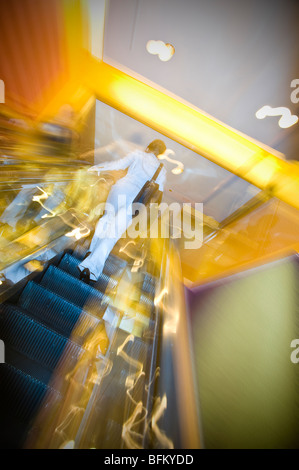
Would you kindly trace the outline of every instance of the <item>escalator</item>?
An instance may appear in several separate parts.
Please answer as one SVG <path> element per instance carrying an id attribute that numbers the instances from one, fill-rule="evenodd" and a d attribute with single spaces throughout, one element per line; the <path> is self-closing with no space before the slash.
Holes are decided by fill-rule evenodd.
<path id="1" fill-rule="evenodd" d="M 1 371 L 0 413 L 1 417 L 1 446 L 5 448 L 34 447 L 60 447 L 71 446 L 89 448 L 143 447 L 150 434 L 147 420 L 141 418 L 143 413 L 149 413 L 152 405 L 149 394 L 155 372 L 154 361 L 155 330 L 157 326 L 154 302 L 157 281 L 157 277 L 143 267 L 142 272 L 136 272 L 137 284 L 132 283 L 132 275 L 129 261 L 112 253 L 107 260 L 102 275 L 92 287 L 80 280 L 77 266 L 84 256 L 87 245 L 79 244 L 75 250 L 68 250 L 53 260 L 43 272 L 38 274 L 23 287 L 18 290 L 0 306 L 0 336 L 5 345 L 5 363 L 0 365 Z M 129 301 L 142 310 L 137 321 L 121 311 L 119 287 L 123 290 L 134 284 L 139 297 Z M 69 412 L 79 402 L 80 416 Z M 92 346 L 96 336 L 96 350 Z M 116 307 L 112 301 L 117 298 Z M 90 414 L 91 401 L 93 405 Z M 87 374 L 91 370 L 91 377 Z"/>

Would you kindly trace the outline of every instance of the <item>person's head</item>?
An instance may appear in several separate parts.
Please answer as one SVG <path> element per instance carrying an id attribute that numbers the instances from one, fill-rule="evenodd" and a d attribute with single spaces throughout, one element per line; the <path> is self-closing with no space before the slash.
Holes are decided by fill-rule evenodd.
<path id="1" fill-rule="evenodd" d="M 166 149 L 166 145 L 165 144 L 162 140 L 156 139 L 149 144 L 145 151 L 148 153 L 152 153 L 155 154 L 156 158 L 159 155 L 164 153 Z"/>

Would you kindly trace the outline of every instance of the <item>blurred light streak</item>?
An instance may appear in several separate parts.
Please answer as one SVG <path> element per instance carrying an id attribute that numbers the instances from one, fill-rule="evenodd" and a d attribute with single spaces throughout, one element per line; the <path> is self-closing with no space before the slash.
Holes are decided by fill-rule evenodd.
<path id="1" fill-rule="evenodd" d="M 40 203 L 41 201 L 42 200 L 47 199 L 49 196 L 43 189 L 38 186 L 37 185 L 37 189 L 41 191 L 43 193 L 40 195 L 35 195 L 32 197 L 32 201 Z"/>
<path id="2" fill-rule="evenodd" d="M 72 231 L 65 234 L 65 236 L 69 237 L 73 237 L 77 240 L 79 240 L 84 237 L 87 237 L 90 233 L 90 229 L 86 227 L 82 228 L 76 228 Z M 85 229 L 85 234 L 84 232 Z"/>
<path id="3" fill-rule="evenodd" d="M 119 249 L 119 252 L 123 252 L 124 253 L 129 257 L 135 260 L 132 267 L 130 271 L 134 273 L 138 271 L 144 264 L 145 259 L 146 255 L 146 250 L 143 250 L 141 255 L 139 256 L 132 250 L 129 249 L 130 245 L 132 249 L 132 247 L 136 246 L 136 242 L 131 240 L 130 240 L 124 246 Z"/>
<path id="4" fill-rule="evenodd" d="M 183 173 L 184 169 L 184 164 L 178 160 L 172 159 L 167 155 L 175 155 L 175 152 L 171 149 L 166 149 L 166 151 L 162 154 L 158 155 L 158 159 L 160 160 L 164 160 L 164 159 L 169 162 L 172 163 L 176 164 L 177 166 L 171 170 L 172 173 L 177 175 Z"/>
<path id="5" fill-rule="evenodd" d="M 55 212 L 50 209 L 49 209 L 40 201 L 48 199 L 49 195 L 41 188 L 37 186 L 37 188 L 44 194 L 33 196 L 32 201 L 34 202 L 38 202 L 43 208 L 49 212 L 50 216 L 54 217 L 55 216 Z M 48 214 L 44 214 L 41 218 L 43 219 L 48 217 L 49 216 Z"/>
<path id="6" fill-rule="evenodd" d="M 142 401 L 136 402 L 132 397 L 131 393 L 141 376 L 144 376 L 145 374 L 143 370 L 143 363 L 134 359 L 127 354 L 123 350 L 128 342 L 134 342 L 135 338 L 131 333 L 126 339 L 117 349 L 117 355 L 121 357 L 131 366 L 136 367 L 136 372 L 130 375 L 126 379 L 127 395 L 132 402 L 135 406 L 135 407 L 131 415 L 123 425 L 122 433 L 122 437 L 126 443 L 129 448 L 136 449 L 140 449 L 143 447 L 136 442 L 136 438 L 142 439 L 143 436 L 139 433 L 134 432 L 132 429 L 133 427 L 138 425 L 146 418 L 147 412 L 146 408 L 143 405 Z M 145 413 L 144 418 L 137 420 L 137 419 L 141 414 L 144 409 Z"/>
<path id="7" fill-rule="evenodd" d="M 177 332 L 177 327 L 179 323 L 179 311 L 175 308 L 171 308 L 170 306 L 166 306 L 165 309 L 165 316 L 166 318 L 163 327 L 163 333 L 168 334 L 176 334 Z"/>
<path id="8" fill-rule="evenodd" d="M 132 334 L 125 339 L 125 341 L 118 347 L 117 351 L 117 355 L 121 357 L 129 364 L 133 366 L 137 369 L 138 373 L 142 371 L 143 371 L 143 363 L 132 358 L 126 353 L 123 350 L 127 343 L 130 342 L 134 342 L 135 338 L 136 337 Z"/>
<path id="9" fill-rule="evenodd" d="M 139 438 L 141 440 L 143 436 L 139 433 L 134 432 L 132 429 L 133 426 L 136 425 L 136 420 L 141 413 L 143 409 L 143 407 L 142 402 L 138 402 L 133 412 L 126 422 L 123 425 L 122 433 L 122 437 L 126 444 L 129 449 L 141 449 L 144 447 L 141 445 L 137 443 L 135 438 Z"/>
<path id="10" fill-rule="evenodd" d="M 60 448 L 66 448 L 65 446 L 69 444 L 71 442 L 68 438 L 69 431 L 66 429 L 72 425 L 74 421 L 78 416 L 82 416 L 84 412 L 84 408 L 81 408 L 77 406 L 72 406 L 70 410 L 64 420 L 55 428 L 54 433 L 55 438 L 57 438 L 62 441 L 63 441 L 63 443 Z"/>
<path id="11" fill-rule="evenodd" d="M 166 395 L 163 395 L 162 400 L 159 396 L 156 400 L 155 406 L 152 418 L 151 417 L 152 429 L 153 431 L 162 447 L 162 448 L 167 449 L 173 449 L 174 447 L 173 442 L 166 436 L 164 432 L 161 431 L 157 423 L 158 423 L 159 419 L 162 417 L 164 412 L 167 407 L 167 399 Z"/>
<path id="12" fill-rule="evenodd" d="M 155 296 L 154 300 L 154 304 L 157 308 L 161 302 L 163 297 L 166 296 L 167 296 L 168 292 L 168 288 L 164 287 L 161 291 L 157 296 Z"/>

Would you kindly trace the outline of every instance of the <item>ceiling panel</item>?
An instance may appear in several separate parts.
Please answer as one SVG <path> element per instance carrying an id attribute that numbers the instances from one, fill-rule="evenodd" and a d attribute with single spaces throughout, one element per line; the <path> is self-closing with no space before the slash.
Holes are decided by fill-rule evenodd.
<path id="1" fill-rule="evenodd" d="M 298 152 L 298 135 L 299 123 L 288 129 L 278 127 L 278 117 L 268 117 L 259 121 L 255 116 L 257 110 L 267 104 L 273 107 L 288 106 L 292 113 L 299 115 L 299 105 L 291 102 L 291 81 L 299 76 L 298 52 L 299 48 L 299 31 L 297 25 L 299 14 L 299 2 L 291 0 L 223 0 L 109 0 L 106 14 L 104 46 L 104 60 L 146 81 L 150 81 L 178 96 L 228 125 L 284 153 L 288 159 L 296 159 Z M 176 53 L 169 62 L 161 62 L 157 56 L 151 55 L 146 51 L 146 42 L 151 39 L 167 41 L 175 46 Z"/>

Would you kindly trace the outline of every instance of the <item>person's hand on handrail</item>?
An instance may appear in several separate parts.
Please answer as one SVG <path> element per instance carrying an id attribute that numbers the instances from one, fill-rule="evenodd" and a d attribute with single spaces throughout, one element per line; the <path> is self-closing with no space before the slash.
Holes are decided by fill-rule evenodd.
<path id="1" fill-rule="evenodd" d="M 96 165 L 91 167 L 86 171 L 91 172 L 97 172 L 99 176 L 100 174 L 101 173 L 107 171 L 105 168 L 105 165 Z"/>

